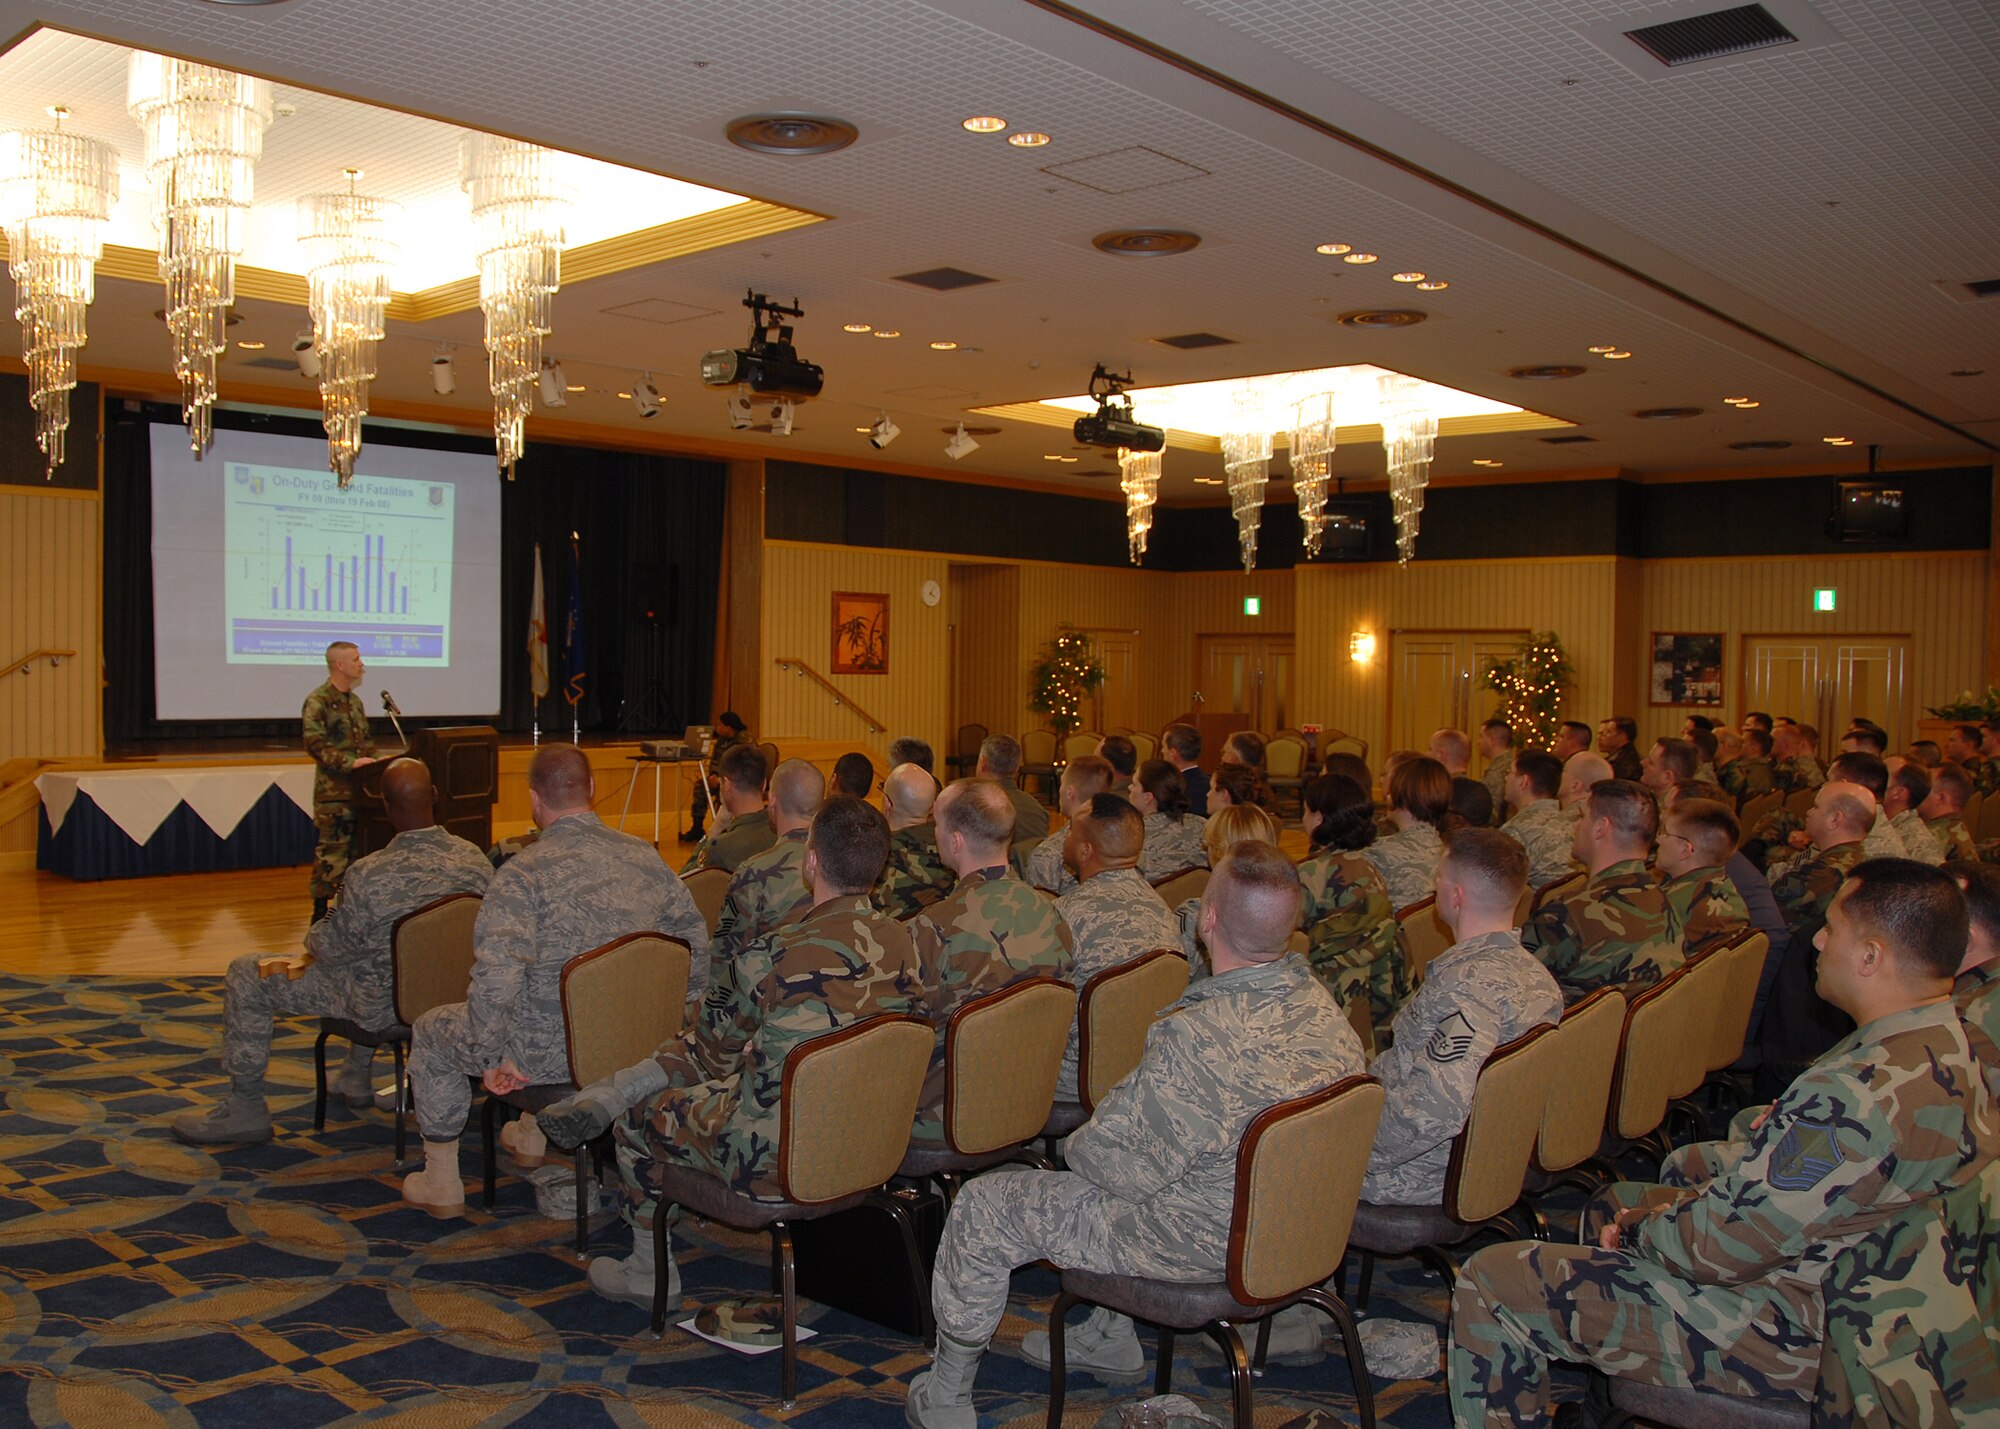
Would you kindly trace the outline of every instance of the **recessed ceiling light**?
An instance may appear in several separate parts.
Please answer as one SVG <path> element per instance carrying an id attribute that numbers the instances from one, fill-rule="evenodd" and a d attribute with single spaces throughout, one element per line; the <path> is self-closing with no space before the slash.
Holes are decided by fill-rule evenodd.
<path id="1" fill-rule="evenodd" d="M 1350 252 L 1343 257 L 1343 261 L 1350 264 L 1370 264 L 1378 261 L 1378 256 L 1370 253 Z"/>
<path id="2" fill-rule="evenodd" d="M 1005 118 L 987 115 L 970 117 L 962 121 L 962 126 L 965 130 L 976 133 L 990 133 L 999 132 L 1008 128 Z"/>
<path id="3" fill-rule="evenodd" d="M 854 431 L 861 434 L 868 434 L 874 429 L 870 426 L 863 426 L 854 427 Z"/>
<path id="4" fill-rule="evenodd" d="M 1734 405 L 1749 401 L 1752 399 L 1745 397 L 1730 396 L 1723 399 L 1726 404 Z"/>
<path id="5" fill-rule="evenodd" d="M 1008 142 L 1015 147 L 1026 148 L 1033 148 L 1045 146 L 1051 142 L 1049 134 L 1031 131 L 1024 131 L 1009 135 Z"/>
<path id="6" fill-rule="evenodd" d="M 1732 404 L 1739 410 L 1748 410 L 1760 407 L 1761 403 L 1755 400 L 1750 400 L 1746 399 Z"/>
<path id="7" fill-rule="evenodd" d="M 1211 486 L 1219 486 L 1223 484 L 1222 478 L 1202 478 L 1198 477 L 1193 479 L 1195 484 Z"/>
<path id="8" fill-rule="evenodd" d="M 1852 439 L 1842 436 L 1827 436 L 1822 439 L 1824 443 L 1837 446 L 1852 445 Z"/>
<path id="9" fill-rule="evenodd" d="M 1608 360 L 1622 360 L 1630 358 L 1633 354 L 1630 350 L 1619 349 L 1608 352 L 1602 355 Z"/>
<path id="10" fill-rule="evenodd" d="M 628 390 L 621 390 L 615 394 L 621 400 L 630 400 L 632 393 Z"/>
<path id="11" fill-rule="evenodd" d="M 856 322 L 842 325 L 844 331 L 853 334 L 864 334 L 872 331 L 872 324 Z"/>
<path id="12" fill-rule="evenodd" d="M 1593 345 L 1587 350 L 1594 355 L 1605 355 L 1618 350 L 1615 345 Z"/>
<path id="13" fill-rule="evenodd" d="M 1449 287 L 1448 281 L 1442 280 L 1430 279 L 1416 283 L 1418 289 L 1424 291 L 1440 291 Z"/>
<path id="14" fill-rule="evenodd" d="M 239 340 L 236 345 L 239 349 L 247 351 L 256 351 L 263 350 L 266 345 L 263 341 L 247 340 Z"/>
<path id="15" fill-rule="evenodd" d="M 1476 466 L 1492 468 L 1504 466 L 1504 462 L 1499 460 L 1489 459 L 1474 459 L 1472 464 Z"/>
<path id="16" fill-rule="evenodd" d="M 900 338 L 901 334 L 900 330 L 890 329 L 875 329 L 873 335 L 878 338 L 887 339 L 891 339 Z"/>
<path id="17" fill-rule="evenodd" d="M 1352 246 L 1344 243 L 1322 243 L 1317 246 L 1316 251 L 1322 255 L 1339 256 L 1352 252 Z"/>
<path id="18" fill-rule="evenodd" d="M 1427 275 L 1421 272 L 1411 271 L 1392 274 L 1393 281 L 1401 283 L 1420 283 L 1424 281 Z"/>
<path id="19" fill-rule="evenodd" d="M 572 393 L 582 392 L 587 390 L 585 385 L 581 384 L 567 384 L 565 390 Z"/>
<path id="20" fill-rule="evenodd" d="M 935 341 L 928 344 L 932 350 L 943 351 L 952 351 L 957 349 L 959 345 L 952 341 Z"/>

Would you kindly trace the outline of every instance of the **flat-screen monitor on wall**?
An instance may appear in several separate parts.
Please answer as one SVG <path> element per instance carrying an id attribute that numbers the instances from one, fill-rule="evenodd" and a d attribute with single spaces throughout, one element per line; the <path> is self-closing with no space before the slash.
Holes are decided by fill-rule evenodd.
<path id="1" fill-rule="evenodd" d="M 1321 559 L 1338 561 L 1366 561 L 1370 553 L 1370 529 L 1365 507 L 1358 503 L 1348 504 L 1329 502 L 1321 538 Z"/>
<path id="2" fill-rule="evenodd" d="M 1840 482 L 1836 510 L 1829 523 L 1829 536 L 1836 540 L 1854 542 L 1889 541 L 1905 539 L 1909 536 L 1909 518 L 1904 489 L 1899 486 L 1870 482 Z"/>

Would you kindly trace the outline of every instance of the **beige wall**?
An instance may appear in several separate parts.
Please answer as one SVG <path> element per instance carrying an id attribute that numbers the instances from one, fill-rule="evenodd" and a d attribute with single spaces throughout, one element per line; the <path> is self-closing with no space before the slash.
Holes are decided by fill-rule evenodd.
<path id="1" fill-rule="evenodd" d="M 0 660 L 10 661 L 40 647 L 72 649 L 79 653 L 54 670 L 39 662 L 30 673 L 0 678 L 0 762 L 17 757 L 96 757 L 102 750 L 100 714 L 101 508 L 96 492 L 49 491 L 0 486 Z"/>

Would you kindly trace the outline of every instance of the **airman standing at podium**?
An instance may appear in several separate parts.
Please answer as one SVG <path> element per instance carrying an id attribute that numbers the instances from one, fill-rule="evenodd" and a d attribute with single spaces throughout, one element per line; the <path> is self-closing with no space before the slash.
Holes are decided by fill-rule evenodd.
<path id="1" fill-rule="evenodd" d="M 302 711 L 304 749 L 315 760 L 314 813 L 317 841 L 310 884 L 315 923 L 324 917 L 354 856 L 356 826 L 354 807 L 355 771 L 376 762 L 375 746 L 363 703 L 355 693 L 366 672 L 357 644 L 338 640 L 326 648 L 327 680 L 308 695 Z"/>

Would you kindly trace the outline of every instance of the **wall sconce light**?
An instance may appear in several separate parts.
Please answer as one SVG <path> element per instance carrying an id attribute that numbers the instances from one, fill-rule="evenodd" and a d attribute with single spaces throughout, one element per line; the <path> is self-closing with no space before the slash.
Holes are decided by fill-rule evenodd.
<path id="1" fill-rule="evenodd" d="M 1377 643 L 1376 636 L 1370 631 L 1355 631 L 1350 636 L 1349 650 L 1351 660 L 1358 664 L 1371 664 L 1375 658 Z"/>

